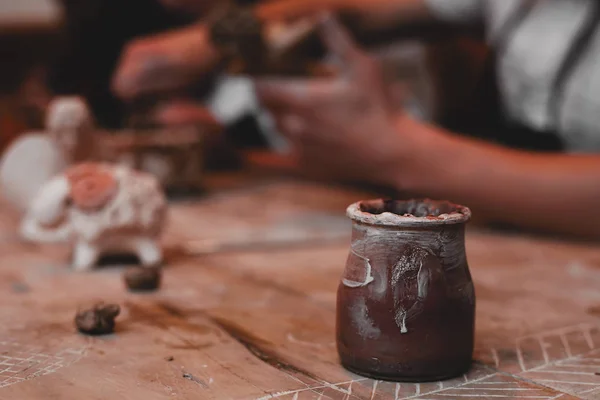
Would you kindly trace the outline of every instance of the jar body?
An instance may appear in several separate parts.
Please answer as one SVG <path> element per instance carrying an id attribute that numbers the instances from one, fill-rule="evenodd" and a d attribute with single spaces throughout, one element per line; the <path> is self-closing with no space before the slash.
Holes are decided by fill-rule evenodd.
<path id="1" fill-rule="evenodd" d="M 475 293 L 466 258 L 464 241 L 465 223 L 443 225 L 427 224 L 412 227 L 394 226 L 380 226 L 354 221 L 352 243 L 343 277 L 338 289 L 337 304 L 337 345 L 342 364 L 351 371 L 377 379 L 414 382 L 440 380 L 463 374 L 471 364 L 474 343 Z"/>

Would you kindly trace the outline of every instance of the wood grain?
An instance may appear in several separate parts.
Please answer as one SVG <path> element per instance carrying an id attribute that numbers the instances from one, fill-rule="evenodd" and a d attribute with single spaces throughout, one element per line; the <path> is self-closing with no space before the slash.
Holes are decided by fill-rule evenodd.
<path id="1" fill-rule="evenodd" d="M 18 219 L 5 207 L 0 210 L 0 249 L 2 256 L 0 279 L 0 399 L 349 399 L 600 399 L 600 291 L 600 249 L 596 246 L 517 235 L 510 236 L 469 228 L 467 251 L 477 293 L 477 347 L 474 366 L 468 374 L 448 381 L 422 384 L 399 384 L 371 380 L 349 373 L 339 365 L 334 340 L 335 294 L 347 254 L 349 240 L 297 248 L 265 248 L 192 257 L 173 253 L 169 257 L 161 290 L 151 294 L 130 294 L 125 289 L 120 266 L 105 267 L 91 273 L 73 273 L 67 266 L 68 249 L 58 246 L 37 246 L 21 243 L 13 232 Z M 283 234 L 303 240 L 325 232 L 350 230 L 343 216 L 346 205 L 370 195 L 302 182 L 276 182 L 256 184 L 247 181 L 210 194 L 205 199 L 173 205 L 172 220 L 165 241 L 167 248 L 185 240 L 262 238 L 266 242 Z M 92 338 L 77 334 L 72 322 L 77 308 L 99 300 L 121 304 L 122 308 L 114 335 Z"/>

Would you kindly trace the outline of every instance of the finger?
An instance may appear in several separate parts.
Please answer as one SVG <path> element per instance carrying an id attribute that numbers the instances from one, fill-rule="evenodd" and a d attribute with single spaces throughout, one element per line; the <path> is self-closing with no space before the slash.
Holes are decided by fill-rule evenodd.
<path id="1" fill-rule="evenodd" d="M 359 47 L 355 43 L 350 34 L 336 18 L 330 14 L 323 14 L 319 22 L 319 31 L 324 42 L 328 50 L 332 52 L 334 56 L 339 57 L 341 62 L 351 64 L 360 60 L 363 54 Z"/>
<path id="2" fill-rule="evenodd" d="M 319 118 L 310 115 L 304 116 L 292 113 L 282 113 L 274 115 L 275 124 L 278 132 L 282 134 L 294 145 L 302 147 L 331 149 L 331 148 L 339 145 L 342 139 L 339 134 L 339 130 L 331 129 L 331 125 L 327 121 L 323 121 Z M 329 151 L 329 155 L 334 154 Z"/>
<path id="3" fill-rule="evenodd" d="M 112 82 L 112 88 L 116 95 L 124 99 L 131 99 L 143 94 L 175 87 L 177 78 L 176 69 L 169 59 L 155 55 L 128 61 L 115 75 Z"/>
<path id="4" fill-rule="evenodd" d="M 255 87 L 256 95 L 263 105 L 274 111 L 283 111 L 288 109 L 305 110 L 309 104 L 309 84 L 305 81 L 282 80 L 276 79 L 270 80 L 264 79 L 260 79 L 255 82 Z"/>
<path id="5" fill-rule="evenodd" d="M 254 82 L 257 96 L 262 104 L 273 111 L 293 110 L 299 113 L 310 113 L 315 111 L 317 107 L 327 104 L 335 104 L 347 88 L 346 84 L 340 80 L 323 79 L 301 80 L 267 79 L 261 79 Z"/>

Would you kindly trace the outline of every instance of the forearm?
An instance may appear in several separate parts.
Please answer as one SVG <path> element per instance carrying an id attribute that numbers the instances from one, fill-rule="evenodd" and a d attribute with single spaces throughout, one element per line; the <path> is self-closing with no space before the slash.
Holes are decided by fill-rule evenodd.
<path id="1" fill-rule="evenodd" d="M 433 18 L 427 8 L 424 0 L 375 0 L 371 1 L 357 0 L 274 0 L 260 2 L 256 7 L 259 16 L 265 19 L 291 19 L 314 14 L 321 11 L 342 12 L 350 12 L 361 14 L 365 21 L 372 21 L 392 23 L 400 23 L 418 20 L 426 21 Z"/>
<path id="2" fill-rule="evenodd" d="M 438 128 L 415 122 L 409 122 L 410 128 L 417 130 L 415 148 L 424 156 L 412 164 L 413 172 L 399 171 L 399 177 L 396 183 L 401 188 L 435 197 L 448 199 L 468 205 L 488 220 L 534 230 L 600 238 L 600 209 L 598 205 L 600 198 L 600 155 L 539 154 L 512 150 L 465 138 L 448 133 Z"/>

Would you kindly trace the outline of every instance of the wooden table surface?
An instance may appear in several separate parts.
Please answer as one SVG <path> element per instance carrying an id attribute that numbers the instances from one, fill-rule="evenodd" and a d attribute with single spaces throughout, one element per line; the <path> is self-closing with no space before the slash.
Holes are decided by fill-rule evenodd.
<path id="1" fill-rule="evenodd" d="M 476 288 L 477 304 L 476 351 L 472 371 L 450 381 L 422 384 L 399 384 L 366 379 L 345 371 L 338 362 L 334 339 L 335 294 L 348 251 L 350 226 L 343 215 L 346 205 L 369 195 L 307 183 L 278 180 L 230 185 L 226 190 L 215 190 L 196 202 L 174 204 L 165 244 L 168 256 L 162 289 L 145 295 L 127 293 L 121 280 L 122 266 L 105 267 L 90 273 L 74 273 L 67 267 L 68 250 L 60 246 L 42 246 L 20 243 L 15 233 L 16 216 L 4 206 L 0 218 L 0 399 L 88 400 L 101 399 L 379 399 L 600 399 L 600 247 L 470 229 L 467 238 L 468 257 Z M 89 337 L 76 333 L 72 322 L 77 308 L 99 300 L 121 304 L 122 310 L 115 334 L 103 337 Z M 186 240 L 269 241 L 296 237 L 307 246 L 276 247 L 258 244 L 253 250 L 233 251 L 195 257 L 184 256 L 172 247 Z M 325 233 L 339 238 L 318 243 L 309 240 Z"/>

